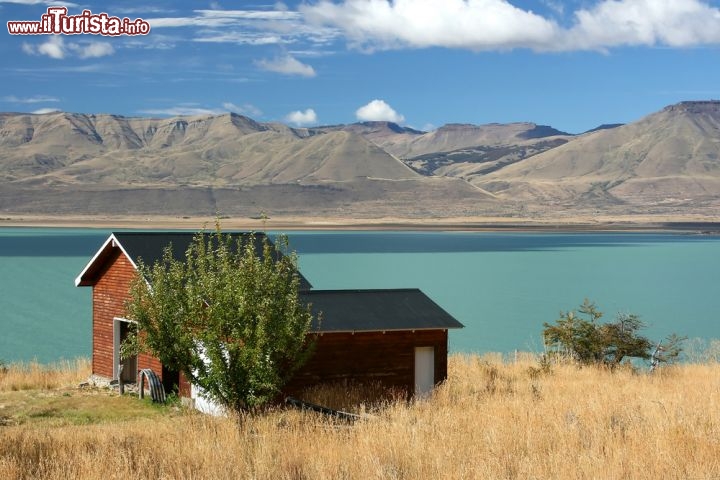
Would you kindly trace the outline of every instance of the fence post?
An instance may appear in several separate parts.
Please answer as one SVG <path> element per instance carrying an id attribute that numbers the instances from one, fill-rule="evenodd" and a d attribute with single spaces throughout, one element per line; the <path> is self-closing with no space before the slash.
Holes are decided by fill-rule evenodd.
<path id="1" fill-rule="evenodd" d="M 122 375 L 123 370 L 124 366 L 123 364 L 120 364 L 118 370 L 118 381 L 119 391 L 120 395 L 124 395 L 124 383 Z"/>

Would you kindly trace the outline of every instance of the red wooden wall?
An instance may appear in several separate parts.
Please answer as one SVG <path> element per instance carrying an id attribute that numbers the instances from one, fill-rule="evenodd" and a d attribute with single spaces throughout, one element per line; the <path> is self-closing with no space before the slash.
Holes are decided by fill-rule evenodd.
<path id="1" fill-rule="evenodd" d="M 93 286 L 93 328 L 92 369 L 94 374 L 106 377 L 113 378 L 113 344 L 114 340 L 113 333 L 113 318 L 124 316 L 124 301 L 127 297 L 130 284 L 134 275 L 135 269 L 119 249 L 114 249 L 113 255 L 108 259 L 105 269 L 99 273 L 97 281 Z"/>
<path id="2" fill-rule="evenodd" d="M 104 269 L 98 274 L 98 278 L 93 287 L 93 326 L 92 369 L 94 374 L 113 379 L 113 341 L 113 326 L 114 318 L 124 318 L 125 314 L 124 302 L 128 297 L 131 283 L 135 273 L 135 268 L 119 248 L 115 248 Z M 159 361 L 153 357 L 145 354 L 139 354 L 138 359 L 138 369 L 150 368 L 161 377 L 162 367 Z"/>
<path id="3" fill-rule="evenodd" d="M 315 352 L 305 365 L 297 372 L 284 390 L 289 394 L 299 393 L 302 389 L 316 384 L 331 383 L 348 380 L 361 383 L 378 382 L 385 386 L 403 390 L 409 395 L 414 392 L 414 348 L 433 346 L 435 350 L 435 384 L 447 379 L 447 330 L 419 330 L 414 332 L 404 331 L 345 333 L 326 333 L 316 337 Z"/>

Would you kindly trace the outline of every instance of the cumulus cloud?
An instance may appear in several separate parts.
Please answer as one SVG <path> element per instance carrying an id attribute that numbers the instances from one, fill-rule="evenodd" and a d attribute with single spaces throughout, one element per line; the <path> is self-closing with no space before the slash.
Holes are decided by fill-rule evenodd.
<path id="1" fill-rule="evenodd" d="M 626 45 L 665 45 L 675 47 L 720 43 L 720 10 L 698 0 L 624 0 L 608 1 L 599 2 L 594 8 L 575 11 L 576 24 L 568 32 L 569 41 L 577 48 L 602 48 Z"/>
<path id="2" fill-rule="evenodd" d="M 309 108 L 304 111 L 294 111 L 285 116 L 285 120 L 290 123 L 300 126 L 316 124 L 318 120 L 316 113 L 313 109 Z"/>
<path id="3" fill-rule="evenodd" d="M 286 75 L 295 75 L 307 77 L 312 77 L 316 76 L 316 72 L 312 66 L 305 64 L 288 54 L 284 56 L 275 58 L 270 60 L 264 59 L 256 61 L 257 66 L 265 70 Z"/>
<path id="4" fill-rule="evenodd" d="M 38 54 L 45 55 L 55 59 L 60 59 L 64 58 L 66 54 L 66 50 L 63 38 L 59 36 L 51 36 L 47 41 L 37 46 L 37 50 L 36 50 Z"/>
<path id="5" fill-rule="evenodd" d="M 395 111 L 393 108 L 384 101 L 379 99 L 375 99 L 367 104 L 357 109 L 355 113 L 356 117 L 359 121 L 388 121 L 398 123 L 404 122 L 404 116 Z"/>
<path id="6" fill-rule="evenodd" d="M 329 25 L 342 30 L 352 46 L 368 49 L 382 49 L 412 47 L 418 48 L 431 47 L 466 48 L 474 50 L 503 49 L 532 45 L 545 46 L 550 44 L 557 35 L 558 27 L 554 22 L 531 12 L 520 9 L 503 0 L 397 0 L 390 2 L 383 0 L 347 0 L 339 4 L 324 0 L 316 4 L 302 6 L 301 10 L 310 22 L 320 25 Z"/>
<path id="7" fill-rule="evenodd" d="M 541 51 L 602 50 L 612 47 L 664 45 L 674 47 L 715 44 L 720 43 L 720 9 L 703 0 L 601 0 L 592 6 L 569 12 L 572 21 L 569 27 L 562 27 L 555 20 L 515 6 L 506 0 L 348 0 L 337 3 L 327 0 L 321 0 L 315 4 L 299 7 L 309 23 L 336 28 L 342 31 L 350 46 L 366 50 L 439 47 L 468 49 L 477 51 L 525 48 Z M 546 4 L 557 5 L 547 0 Z"/>
<path id="8" fill-rule="evenodd" d="M 77 56 L 83 59 L 90 58 L 96 58 L 111 55 L 115 53 L 113 46 L 107 42 L 99 42 L 93 41 L 77 43 L 73 42 L 66 42 L 62 36 L 52 35 L 46 41 L 36 46 L 26 42 L 23 43 L 21 47 L 24 53 L 32 55 L 44 55 L 54 59 L 63 59 L 68 56 L 73 55 Z"/>

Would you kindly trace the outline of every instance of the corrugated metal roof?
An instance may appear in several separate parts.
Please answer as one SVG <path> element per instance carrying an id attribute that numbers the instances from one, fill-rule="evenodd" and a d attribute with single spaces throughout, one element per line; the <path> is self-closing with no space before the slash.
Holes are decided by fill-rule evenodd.
<path id="1" fill-rule="evenodd" d="M 315 318 L 312 330 L 320 332 L 351 332 L 464 328 L 462 324 L 433 301 L 419 289 L 384 289 L 380 290 L 313 290 L 301 293 L 301 299 L 312 305 L 311 310 L 316 318 L 321 312 L 321 321 L 319 326 Z"/>

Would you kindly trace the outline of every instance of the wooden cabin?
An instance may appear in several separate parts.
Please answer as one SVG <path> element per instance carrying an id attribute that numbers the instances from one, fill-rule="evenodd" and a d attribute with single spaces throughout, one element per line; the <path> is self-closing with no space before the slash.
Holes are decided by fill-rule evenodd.
<path id="1" fill-rule="evenodd" d="M 295 394 L 310 386 L 341 381 L 378 382 L 385 386 L 404 391 L 409 395 L 426 393 L 447 377 L 448 329 L 464 326 L 418 289 L 360 290 L 315 290 L 301 274 L 301 298 L 310 303 L 315 317 L 311 330 L 316 339 L 314 354 L 286 386 L 285 393 Z M 126 318 L 124 305 L 139 263 L 152 264 L 161 258 L 165 247 L 171 244 L 173 257 L 182 259 L 195 234 L 190 232 L 161 232 L 139 233 L 120 232 L 111 234 L 75 280 L 76 286 L 92 286 L 92 372 L 95 377 L 117 381 L 120 367 L 120 344 L 134 326 L 132 319 Z M 137 358 L 123 361 L 122 380 L 135 383 L 139 370 L 149 368 L 159 376 L 168 391 L 177 385 L 182 397 L 192 397 L 194 390 L 182 376 L 165 368 L 157 358 L 141 353 Z M 264 236 L 256 233 L 256 247 L 261 255 Z M 322 312 L 322 322 L 317 322 L 318 312 Z M 233 236 L 250 234 L 235 232 Z"/>

